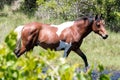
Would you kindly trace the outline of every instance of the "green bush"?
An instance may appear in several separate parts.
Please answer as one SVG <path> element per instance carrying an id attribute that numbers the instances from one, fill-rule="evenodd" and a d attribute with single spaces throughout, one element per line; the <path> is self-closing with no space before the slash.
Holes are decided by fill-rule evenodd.
<path id="1" fill-rule="evenodd" d="M 13 49 L 15 46 L 16 35 L 12 32 L 6 37 L 4 44 L 0 44 L 0 80 L 73 80 L 74 78 L 78 80 L 92 80 L 92 75 L 91 77 L 92 72 L 92 68 L 87 71 L 86 73 L 82 71 L 81 72 L 75 71 L 81 66 L 78 64 L 73 64 L 71 65 L 67 64 L 65 59 L 64 58 L 60 58 L 60 55 L 54 51 L 49 50 L 49 49 L 46 51 L 40 51 L 39 54 L 32 54 L 32 51 L 26 52 L 28 53 L 24 55 L 17 59 L 13 52 Z M 101 80 L 109 80 L 109 79 L 108 75 L 101 74 L 99 78 Z M 99 65 L 99 71 L 103 71 L 104 70 L 103 66 Z"/>

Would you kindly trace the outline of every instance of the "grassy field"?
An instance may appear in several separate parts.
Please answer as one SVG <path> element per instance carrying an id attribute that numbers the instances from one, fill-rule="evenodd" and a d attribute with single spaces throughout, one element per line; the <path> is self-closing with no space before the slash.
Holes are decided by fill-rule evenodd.
<path id="1" fill-rule="evenodd" d="M 110 32 L 109 30 L 109 38 L 106 40 L 104 40 L 99 36 L 93 33 L 91 34 L 87 37 L 86 38 L 81 47 L 81 48 L 86 55 L 88 59 L 89 64 L 92 65 L 97 66 L 99 64 L 105 65 L 103 66 L 109 69 L 119 69 L 120 71 L 120 49 L 119 51 L 120 47 L 120 40 L 119 42 L 120 38 L 119 33 Z M 70 55 L 68 60 L 72 63 L 74 63 L 74 62 L 83 64 L 83 62 L 79 56 L 74 54 L 75 53 L 71 53 L 71 55 Z"/>
<path id="2" fill-rule="evenodd" d="M 81 47 L 81 48 L 86 55 L 88 59 L 88 61 L 90 65 L 94 65 L 95 68 L 98 64 L 102 64 L 105 67 L 109 69 L 120 70 L 120 33 L 115 33 L 108 30 L 109 34 L 109 36 L 107 40 L 104 40 L 99 36 L 93 33 L 92 32 L 89 36 L 88 35 L 85 39 Z M 6 9 L 2 11 L 7 13 L 7 16 L 0 16 L 0 43 L 3 43 L 5 36 L 12 30 L 17 26 L 30 22 L 35 21 L 37 21 L 45 23 L 49 23 L 53 24 L 51 23 L 57 24 L 63 22 L 63 20 L 47 20 L 37 19 L 33 17 L 29 18 L 25 15 L 22 13 L 15 13 L 15 14 L 11 12 L 9 12 L 8 13 L 9 9 L 5 8 Z M 71 53 L 67 59 L 68 64 L 79 63 L 84 66 L 84 64 L 81 58 L 73 52 L 71 52 Z M 39 52 L 41 49 L 40 47 L 36 47 L 36 49 L 35 47 L 33 53 L 35 53 Z M 58 52 L 61 54 L 63 54 L 63 51 L 60 51 L 62 52 Z M 39 48 L 40 50 L 38 50 Z"/>

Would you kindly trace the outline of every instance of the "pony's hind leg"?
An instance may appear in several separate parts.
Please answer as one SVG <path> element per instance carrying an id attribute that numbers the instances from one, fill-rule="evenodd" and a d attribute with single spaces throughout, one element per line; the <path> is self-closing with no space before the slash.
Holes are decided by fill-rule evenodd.
<path id="1" fill-rule="evenodd" d="M 19 57 L 27 51 L 29 51 L 31 48 L 32 50 L 35 45 L 36 39 L 37 41 L 37 36 L 34 35 L 36 34 L 31 34 L 33 35 L 30 35 L 22 39 L 22 45 L 17 54 L 15 55 L 18 57 Z"/>
<path id="2" fill-rule="evenodd" d="M 23 29 L 23 30 L 21 38 L 21 43 L 20 41 L 21 45 L 20 49 L 15 50 L 18 52 L 16 52 L 16 56 L 19 57 L 27 51 L 31 50 L 29 49 L 33 49 L 33 48 L 36 44 L 38 36 L 37 33 L 38 35 L 39 30 L 35 29 L 34 31 L 34 28 L 30 30 L 26 29 Z M 26 33 L 26 31 L 27 31 L 27 32 Z M 18 46 L 19 48 L 19 45 Z"/>

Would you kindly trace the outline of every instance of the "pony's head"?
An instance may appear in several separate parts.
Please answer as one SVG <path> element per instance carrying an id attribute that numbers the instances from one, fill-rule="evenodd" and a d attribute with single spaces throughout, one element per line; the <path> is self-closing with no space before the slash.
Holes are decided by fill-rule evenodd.
<path id="1" fill-rule="evenodd" d="M 92 27 L 92 31 L 93 31 L 98 34 L 104 39 L 107 39 L 108 35 L 105 28 L 105 22 L 102 18 L 102 15 L 96 15 L 94 19 Z"/>

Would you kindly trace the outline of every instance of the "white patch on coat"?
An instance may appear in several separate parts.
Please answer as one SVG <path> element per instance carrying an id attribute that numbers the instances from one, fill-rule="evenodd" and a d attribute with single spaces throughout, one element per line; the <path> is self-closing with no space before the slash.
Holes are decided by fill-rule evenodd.
<path id="1" fill-rule="evenodd" d="M 17 35 L 17 39 L 18 41 L 21 37 L 21 32 L 24 26 L 18 26 L 14 31 Z"/>
<path id="2" fill-rule="evenodd" d="M 53 25 L 53 24 L 49 26 L 56 27 L 58 28 L 57 32 L 56 32 L 59 37 L 61 33 L 65 28 L 71 27 L 74 23 L 74 21 L 68 21 L 70 22 L 66 22 L 59 25 Z"/>
<path id="3" fill-rule="evenodd" d="M 65 42 L 60 40 L 59 46 L 55 49 L 58 50 L 59 50 L 63 49 L 67 51 L 71 46 L 71 44 Z"/>

